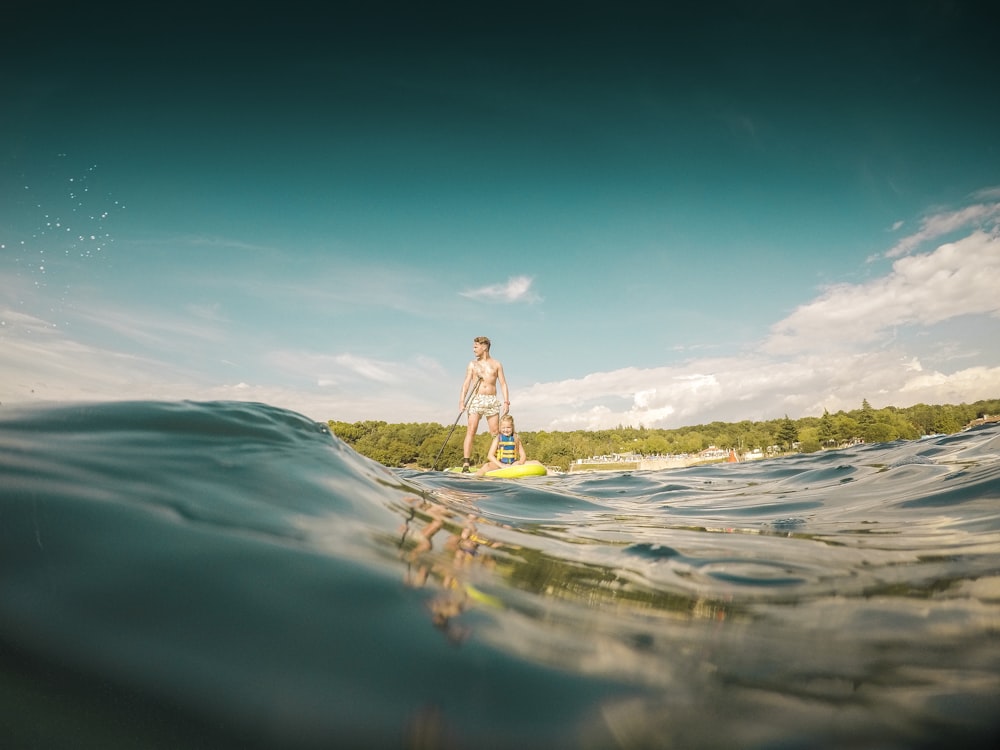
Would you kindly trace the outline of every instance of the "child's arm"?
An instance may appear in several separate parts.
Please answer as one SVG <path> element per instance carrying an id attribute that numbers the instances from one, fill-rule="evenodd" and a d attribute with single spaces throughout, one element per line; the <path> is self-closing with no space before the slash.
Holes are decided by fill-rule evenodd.
<path id="1" fill-rule="evenodd" d="M 521 441 L 519 436 L 517 436 L 516 441 L 517 448 L 519 456 L 518 464 L 523 464 L 527 462 L 526 452 Z"/>

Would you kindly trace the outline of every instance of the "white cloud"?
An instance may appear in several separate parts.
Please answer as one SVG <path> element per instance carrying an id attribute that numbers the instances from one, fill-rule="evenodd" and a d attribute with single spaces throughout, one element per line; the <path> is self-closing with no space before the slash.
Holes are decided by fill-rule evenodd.
<path id="1" fill-rule="evenodd" d="M 408 377 L 412 384 L 440 378 L 440 366 L 424 358 L 427 371 L 416 370 L 411 363 L 379 362 L 352 355 L 317 356 L 295 353 L 276 353 L 270 356 L 271 363 L 289 369 L 296 376 L 293 384 L 265 375 L 266 382 L 218 383 L 201 371 L 190 371 L 174 362 L 136 356 L 81 342 L 41 319 L 9 309 L 0 311 L 0 404 L 128 400 L 222 400 L 257 401 L 296 411 L 318 420 L 335 419 L 346 421 L 377 419 L 396 421 L 443 421 L 442 399 L 426 399 L 417 391 L 402 387 Z M 316 372 L 334 372 L 335 376 L 319 387 Z M 310 385 L 300 384 L 306 375 L 313 378 Z"/>
<path id="2" fill-rule="evenodd" d="M 761 420 L 858 408 L 864 398 L 875 406 L 967 402 L 1000 396 L 1000 368 L 983 362 L 983 341 L 995 342 L 1000 334 L 1000 295 L 996 294 L 1000 271 L 1000 237 L 978 229 L 957 241 L 942 245 L 931 252 L 898 259 L 887 276 L 862 284 L 845 284 L 833 286 L 774 325 L 770 335 L 757 349 L 734 357 L 694 359 L 682 365 L 653 368 L 625 368 L 564 381 L 537 384 L 513 396 L 523 429 L 600 429 L 620 425 L 671 427 L 715 421 Z M 968 339 L 934 339 L 943 325 L 958 320 Z M 939 363 L 929 368 L 915 352 L 921 346 L 929 349 Z M 945 363 L 957 367 L 965 359 L 965 368 L 944 371 Z"/>
<path id="3" fill-rule="evenodd" d="M 338 366 L 351 372 L 363 378 L 383 383 L 400 383 L 401 379 L 393 370 L 392 366 L 372 359 L 348 354 L 335 355 L 333 360 Z"/>
<path id="4" fill-rule="evenodd" d="M 963 315 L 1000 313 L 1000 300 L 996 280 L 1000 278 L 1000 237 L 976 231 L 961 240 L 941 246 L 931 253 L 911 256 L 897 260 L 888 275 L 865 284 L 843 284 L 832 287 L 773 326 L 771 334 L 762 347 L 771 354 L 781 355 L 810 350 L 827 350 L 837 347 L 854 347 L 880 340 L 895 327 L 911 325 L 926 325 Z"/>
<path id="5" fill-rule="evenodd" d="M 1000 214 L 1000 202 L 987 202 L 967 206 L 960 209 L 933 214 L 924 218 L 918 231 L 899 240 L 895 246 L 885 253 L 886 258 L 896 258 L 912 252 L 924 243 L 938 239 L 950 233 L 989 224 L 996 227 L 996 219 Z M 981 199 L 996 198 L 1000 192 L 1000 188 L 981 191 L 977 194 Z"/>
<path id="6" fill-rule="evenodd" d="M 271 366 L 294 379 L 303 379 L 330 387 L 348 383 L 373 383 L 395 385 L 401 384 L 407 379 L 403 364 L 390 361 L 381 361 L 348 353 L 332 354 L 321 354 L 304 351 L 282 351 L 268 352 L 264 358 Z"/>
<path id="7" fill-rule="evenodd" d="M 172 348 L 182 341 L 188 346 L 193 339 L 209 343 L 218 343 L 225 340 L 227 334 L 218 324 L 224 322 L 217 312 L 213 313 L 209 308 L 188 308 L 189 316 L 164 315 L 160 312 L 142 312 L 136 309 L 124 310 L 105 305 L 100 307 L 74 308 L 69 317 L 73 318 L 73 325 L 87 327 L 92 335 L 99 331 L 111 333 L 124 339 L 151 348 Z"/>
<path id="8" fill-rule="evenodd" d="M 179 378 L 178 368 L 151 359 L 84 344 L 43 320 L 6 309 L 3 313 L 2 342 L 4 355 L 0 362 L 0 402 L 105 400 L 134 398 L 143 393 L 143 397 L 186 398 L 185 391 L 170 388 Z"/>
<path id="9" fill-rule="evenodd" d="M 653 427 L 672 427 L 716 421 L 765 420 L 788 415 L 796 417 L 858 408 L 866 397 L 873 406 L 907 406 L 916 403 L 959 403 L 1000 396 L 1000 368 L 977 366 L 950 373 L 924 371 L 920 363 L 896 350 L 834 355 L 807 355 L 787 362 L 756 355 L 701 361 L 680 366 L 642 369 L 630 368 L 572 380 L 534 385 L 513 395 L 521 429 L 548 429 L 555 430 L 604 429 L 622 425 Z"/>
<path id="10" fill-rule="evenodd" d="M 496 284 L 460 292 L 461 295 L 469 298 L 490 301 L 510 303 L 515 302 L 535 302 L 541 300 L 532 288 L 534 279 L 530 276 L 512 276 L 503 284 Z"/>
<path id="11" fill-rule="evenodd" d="M 246 242 L 242 240 L 217 236 L 204 236 L 190 235 L 168 241 L 172 244 L 184 244 L 202 247 L 233 249 L 238 251 L 274 253 L 276 248 Z"/>
<path id="12" fill-rule="evenodd" d="M 996 200 L 1000 201 L 1000 186 L 993 186 L 976 191 L 972 194 L 972 198 L 975 200 L 985 201 Z"/>
<path id="13" fill-rule="evenodd" d="M 761 420 L 857 408 L 866 397 L 873 406 L 968 402 L 1000 396 L 1000 355 L 994 345 L 1000 337 L 1000 235 L 971 226 L 962 237 L 929 251 L 897 258 L 886 275 L 861 284 L 841 284 L 828 288 L 772 327 L 769 337 L 736 356 L 720 357 L 703 348 L 682 364 L 646 368 L 628 367 L 512 389 L 512 409 L 522 430 L 602 429 L 620 425 L 676 427 L 713 421 Z M 86 310 L 75 309 L 71 326 L 56 327 L 45 305 L 30 299 L 31 281 L 12 276 L 0 288 L 0 403 L 46 400 L 188 399 L 261 401 L 321 419 L 452 422 L 460 377 L 424 351 L 406 361 L 392 358 L 395 340 L 387 338 L 384 358 L 360 356 L 343 344 L 336 354 L 305 349 L 266 350 L 254 335 L 238 336 L 239 316 L 223 316 L 217 303 L 197 301 L 159 314 L 119 308 L 92 293 Z M 521 275 L 503 284 L 463 293 L 470 297 L 508 302 L 535 300 L 532 278 Z M 222 356 L 237 353 L 243 364 L 210 371 Z M 926 236 L 954 224 L 926 222 Z M 300 289 L 304 295 L 324 287 L 321 283 Z"/>
<path id="14" fill-rule="evenodd" d="M 424 355 L 417 355 L 413 361 L 381 360 L 345 352 L 336 354 L 329 354 L 298 350 L 278 350 L 266 353 L 264 359 L 277 370 L 295 379 L 304 379 L 326 386 L 339 386 L 347 383 L 360 384 L 366 383 L 387 385 L 398 388 L 410 382 L 425 382 L 438 380 L 447 374 L 437 361 Z"/>

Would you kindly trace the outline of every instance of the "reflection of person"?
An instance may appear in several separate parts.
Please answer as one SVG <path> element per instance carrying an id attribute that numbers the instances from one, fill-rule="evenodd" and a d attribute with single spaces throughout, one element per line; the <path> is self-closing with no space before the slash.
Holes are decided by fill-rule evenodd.
<path id="1" fill-rule="evenodd" d="M 471 388 L 476 387 L 476 392 L 468 406 L 468 425 L 463 447 L 463 472 L 469 472 L 474 440 L 481 417 L 486 417 L 490 433 L 495 436 L 498 434 L 498 425 L 499 415 L 508 413 L 510 403 L 507 383 L 505 377 L 502 364 L 490 355 L 491 343 L 489 337 L 479 336 L 474 339 L 473 350 L 476 358 L 468 364 L 460 398 L 460 410 L 466 409 L 466 398 Z M 497 393 L 498 383 L 503 395 L 503 403 L 499 399 Z"/>
<path id="2" fill-rule="evenodd" d="M 455 619 L 476 602 L 500 607 L 499 600 L 477 589 L 465 580 L 472 564 L 491 568 L 496 564 L 490 557 L 478 557 L 479 546 L 500 547 L 499 543 L 492 543 L 477 534 L 477 516 L 468 513 L 459 532 L 456 525 L 460 520 L 444 506 L 431 502 L 425 498 L 412 497 L 410 501 L 412 510 L 401 530 L 400 553 L 408 562 L 405 584 L 421 589 L 431 581 L 440 582 L 440 592 L 428 602 L 434 626 L 438 628 L 454 643 L 459 643 L 471 632 L 469 627 L 458 624 Z M 442 545 L 439 554 L 432 554 L 434 536 L 445 527 L 450 534 Z M 427 520 L 426 526 L 416 534 L 413 546 L 404 550 L 413 525 Z"/>
<path id="3" fill-rule="evenodd" d="M 512 465 L 539 464 L 539 461 L 527 459 L 525 450 L 519 436 L 515 431 L 514 417 L 507 413 L 499 421 L 499 433 L 494 438 L 488 451 L 487 460 L 477 471 L 477 475 L 481 476 L 489 471 Z"/>

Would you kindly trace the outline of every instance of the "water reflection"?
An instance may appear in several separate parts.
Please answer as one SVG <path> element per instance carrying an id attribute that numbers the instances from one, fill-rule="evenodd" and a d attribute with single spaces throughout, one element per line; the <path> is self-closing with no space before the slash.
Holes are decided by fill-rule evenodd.
<path id="1" fill-rule="evenodd" d="M 427 605 L 434 625 L 455 645 L 469 637 L 472 628 L 459 617 L 471 608 L 508 609 L 533 619 L 546 620 L 547 603 L 561 602 L 598 611 L 667 617 L 675 621 L 698 620 L 725 621 L 735 617 L 748 618 L 750 613 L 736 604 L 731 593 L 699 591 L 685 583 L 671 587 L 649 580 L 641 571 L 641 565 L 631 570 L 620 563 L 630 555 L 644 561 L 670 558 L 675 554 L 657 545 L 637 544 L 617 548 L 617 565 L 605 565 L 574 558 L 561 548 L 544 549 L 544 545 L 528 546 L 498 540 L 498 536 L 518 536 L 519 531 L 481 515 L 472 501 L 481 497 L 475 495 L 441 493 L 410 496 L 397 542 L 400 557 L 405 563 L 404 583 L 409 587 L 436 590 Z M 685 577 L 682 565 L 674 571 L 679 580 Z"/>
<path id="2" fill-rule="evenodd" d="M 439 590 L 428 604 L 433 624 L 453 643 L 461 643 L 470 633 L 469 626 L 459 623 L 456 618 L 476 603 L 499 607 L 499 600 L 481 591 L 472 582 L 474 569 L 492 571 L 497 567 L 493 556 L 481 554 L 481 548 L 498 549 L 501 545 L 484 537 L 479 530 L 482 520 L 473 512 L 459 512 L 426 496 L 409 498 L 409 512 L 400 531 L 400 553 L 407 566 L 404 581 L 409 587 L 422 588 L 432 585 Z"/>

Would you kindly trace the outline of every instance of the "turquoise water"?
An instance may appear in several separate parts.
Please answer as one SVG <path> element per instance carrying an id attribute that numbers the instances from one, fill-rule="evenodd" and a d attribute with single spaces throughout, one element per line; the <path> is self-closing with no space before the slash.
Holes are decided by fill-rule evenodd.
<path id="1" fill-rule="evenodd" d="M 0 721 L 5 747 L 316 747 L 634 748 L 993 747 L 1000 721 L 1000 428 L 760 462 L 666 471 L 553 475 L 514 481 L 387 469 L 356 454 L 321 425 L 299 415 L 256 403 L 142 403 L 0 409 Z"/>

